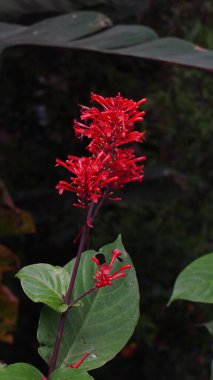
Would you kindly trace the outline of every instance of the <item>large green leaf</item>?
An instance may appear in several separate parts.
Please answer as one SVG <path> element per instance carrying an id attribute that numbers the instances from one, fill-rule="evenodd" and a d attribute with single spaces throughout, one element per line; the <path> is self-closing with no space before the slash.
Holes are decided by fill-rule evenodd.
<path id="1" fill-rule="evenodd" d="M 55 310 L 61 312 L 65 311 L 67 309 L 67 305 L 63 302 L 63 297 L 67 292 L 69 284 L 70 278 L 69 274 L 63 268 L 59 267 L 55 267 L 51 265 L 47 264 L 33 264 L 23 268 L 18 272 L 16 276 L 21 280 L 21 284 L 26 295 L 35 302 L 42 302 L 49 306 Z"/>
<path id="2" fill-rule="evenodd" d="M 119 54 L 155 60 L 183 65 L 205 69 L 209 70 L 213 70 L 213 52 L 189 42 L 183 40 L 178 38 L 170 37 L 163 38 L 159 38 L 147 43 L 134 46 L 123 49 L 116 51 L 116 54 Z"/>
<path id="3" fill-rule="evenodd" d="M 1 22 L 0 23 L 0 36 L 1 40 L 3 40 L 10 35 L 22 31 L 20 30 L 25 30 L 25 27 L 20 25 L 12 24 Z"/>
<path id="4" fill-rule="evenodd" d="M 106 30 L 102 32 L 87 38 L 83 38 L 77 41 L 69 43 L 69 47 L 75 47 L 87 49 L 98 50 L 124 48 L 127 46 L 135 45 L 147 42 L 157 38 L 157 34 L 150 28 L 140 25 L 117 25 Z"/>
<path id="5" fill-rule="evenodd" d="M 97 12 L 87 11 L 79 11 L 46 19 L 27 27 L 3 23 L 0 24 L 0 50 L 18 45 L 29 45 L 59 47 L 69 49 L 77 49 L 97 51 L 107 54 L 112 54 L 136 57 L 189 66 L 209 70 L 213 70 L 213 52 L 186 41 L 174 37 L 159 38 L 155 32 L 147 27 L 139 25 L 120 25 L 113 27 L 110 19 L 106 16 Z M 14 1 L 17 6 L 17 1 Z"/>
<path id="6" fill-rule="evenodd" d="M 65 326 L 61 347 L 58 358 L 57 367 L 64 366 L 76 363 L 87 351 L 90 354 L 82 364 L 81 368 L 88 370 L 96 368 L 102 365 L 111 359 L 119 352 L 129 339 L 133 332 L 139 316 L 139 293 L 137 280 L 134 268 L 134 267 L 127 271 L 127 276 L 120 279 L 115 280 L 111 286 L 99 289 L 94 293 L 85 297 L 82 301 L 79 307 L 73 308 L 69 311 Z M 56 334 L 59 318 L 58 314 L 53 311 L 48 307 L 44 307 L 39 323 L 38 338 L 40 345 L 39 352 L 44 359 L 49 362 L 52 352 Z M 95 253 L 94 251 L 86 251 L 83 254 L 75 285 L 74 294 L 74 299 L 78 298 L 83 293 L 94 286 L 93 276 L 97 267 L 91 258 Z M 122 265 L 128 263 L 132 265 L 131 260 L 124 248 L 120 237 L 113 243 L 105 246 L 99 251 L 105 254 L 106 260 L 109 264 L 111 257 L 112 250 L 116 248 L 120 249 L 123 254 L 123 262 L 116 261 L 114 269 L 116 270 Z M 74 263 L 74 259 L 65 267 L 71 273 Z"/>
<path id="7" fill-rule="evenodd" d="M 17 363 L 8 366 L 4 366 L 0 367 L 0 379 L 3 380 L 40 380 L 43 376 L 41 372 L 39 370 L 32 366 L 26 363 Z"/>
<path id="8" fill-rule="evenodd" d="M 87 372 L 80 369 L 65 368 L 61 368 L 56 370 L 51 374 L 50 379 L 51 380 L 91 380 L 94 378 L 87 373 Z"/>
<path id="9" fill-rule="evenodd" d="M 175 300 L 180 299 L 197 302 L 209 303 L 213 303 L 213 253 L 210 253 L 195 260 L 182 271 L 179 275 L 175 283 L 174 289 L 172 295 L 170 299 L 169 304 Z"/>
<path id="10" fill-rule="evenodd" d="M 1 41 L 4 47 L 27 44 L 28 45 L 41 45 L 60 47 L 67 47 L 70 41 L 71 41 L 95 32 L 110 25 L 111 21 L 105 16 L 96 12 L 91 12 L 84 11 L 80 12 L 77 12 L 50 18 L 44 20 L 34 24 L 31 26 L 22 28 L 16 32 L 10 34 Z M 4 28 L 1 23 L 1 31 L 4 32 Z"/>

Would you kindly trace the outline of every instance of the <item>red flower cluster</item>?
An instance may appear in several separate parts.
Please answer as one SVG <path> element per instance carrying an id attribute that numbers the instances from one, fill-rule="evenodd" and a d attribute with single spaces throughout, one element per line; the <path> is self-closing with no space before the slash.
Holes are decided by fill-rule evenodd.
<path id="1" fill-rule="evenodd" d="M 74 128 L 77 136 L 86 136 L 93 140 L 88 146 L 89 151 L 93 154 L 97 154 L 101 151 L 112 153 L 116 148 L 128 143 L 135 141 L 139 142 L 143 141 L 145 132 L 141 133 L 133 130 L 135 121 L 142 121 L 145 114 L 145 111 L 137 111 L 140 105 L 146 102 L 146 98 L 136 102 L 124 98 L 119 94 L 114 98 L 105 98 L 99 95 L 92 93 L 91 96 L 91 101 L 94 101 L 100 104 L 104 108 L 101 111 L 95 107 L 89 108 L 82 105 L 82 111 L 81 120 L 85 121 L 92 120 L 88 126 L 79 122 L 75 121 Z"/>
<path id="2" fill-rule="evenodd" d="M 84 157 L 80 158 L 73 156 L 69 155 L 66 161 L 64 162 L 56 158 L 56 164 L 64 167 L 76 176 L 71 178 L 71 183 L 64 181 L 60 181 L 55 188 L 59 190 L 59 194 L 62 194 L 64 190 L 70 191 L 76 193 L 78 197 L 78 204 L 74 203 L 74 205 L 79 207 L 83 207 L 87 206 L 87 203 L 91 201 L 97 203 L 102 196 L 102 189 L 107 187 L 111 183 L 117 181 L 118 177 L 112 177 L 110 172 L 107 168 L 106 162 L 108 161 L 108 156 L 105 156 L 103 152 L 99 152 L 101 153 L 96 157 Z"/>
<path id="3" fill-rule="evenodd" d="M 122 255 L 122 253 L 117 249 L 116 249 L 112 251 L 112 258 L 110 262 L 110 264 L 103 264 L 101 265 L 98 259 L 94 256 L 93 255 L 92 260 L 98 265 L 99 269 L 100 270 L 96 270 L 95 276 L 93 277 L 96 282 L 96 288 L 99 288 L 111 285 L 113 280 L 126 276 L 126 273 L 122 272 L 124 270 L 130 269 L 132 265 L 126 264 L 128 265 L 124 265 L 115 272 L 111 274 L 108 272 L 110 272 L 117 257 Z"/>
<path id="4" fill-rule="evenodd" d="M 75 132 L 78 137 L 86 137 L 92 140 L 87 147 L 92 156 L 79 158 L 70 155 L 65 162 L 58 159 L 56 160 L 57 164 L 64 167 L 70 171 L 75 176 L 71 176 L 71 183 L 64 181 L 59 181 L 56 187 L 61 195 L 65 189 L 66 190 L 76 193 L 79 201 L 73 205 L 85 208 L 92 202 L 97 203 L 106 191 L 110 189 L 109 196 L 111 196 L 113 190 L 123 187 L 126 183 L 134 181 L 142 181 L 143 177 L 143 166 L 141 163 L 147 157 L 136 157 L 135 152 L 133 148 L 126 148 L 122 146 L 134 142 L 143 142 L 145 132 L 133 131 L 135 121 L 142 121 L 145 112 L 138 109 L 140 105 L 144 103 L 147 99 L 143 99 L 137 102 L 124 98 L 119 94 L 113 98 L 105 98 L 99 95 L 91 93 L 91 100 L 96 102 L 103 108 L 100 110 L 96 107 L 88 107 L 82 106 L 81 116 L 81 120 L 88 124 L 84 124 L 75 120 L 74 126 Z"/>

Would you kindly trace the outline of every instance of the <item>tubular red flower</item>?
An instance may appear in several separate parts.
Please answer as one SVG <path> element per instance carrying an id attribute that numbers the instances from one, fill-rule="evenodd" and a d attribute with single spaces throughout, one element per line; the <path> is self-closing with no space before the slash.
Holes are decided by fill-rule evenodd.
<path id="1" fill-rule="evenodd" d="M 112 251 L 112 258 L 110 262 L 110 264 L 102 264 L 102 266 L 97 258 L 98 257 L 93 256 L 92 259 L 97 265 L 100 268 L 98 269 L 93 277 L 96 282 L 95 288 L 99 288 L 112 285 L 112 281 L 119 278 L 126 276 L 126 273 L 125 273 L 121 271 L 129 269 L 132 267 L 129 264 L 121 266 L 118 270 L 111 274 L 109 273 L 112 269 L 114 263 L 117 257 L 121 256 L 123 254 L 117 249 L 116 249 Z"/>
<path id="2" fill-rule="evenodd" d="M 89 354 L 90 353 L 86 352 L 81 359 L 80 359 L 73 365 L 69 365 L 66 367 L 71 368 L 78 368 L 85 359 Z"/>
<path id="3" fill-rule="evenodd" d="M 109 168 L 111 172 L 114 176 L 118 178 L 112 185 L 112 189 L 116 190 L 115 189 L 123 187 L 127 183 L 136 181 L 141 182 L 143 179 L 143 171 L 144 165 L 139 163 L 147 159 L 145 156 L 140 157 L 136 157 L 134 153 L 134 149 L 130 148 L 126 149 L 117 149 L 114 153 L 115 159 L 109 162 Z"/>

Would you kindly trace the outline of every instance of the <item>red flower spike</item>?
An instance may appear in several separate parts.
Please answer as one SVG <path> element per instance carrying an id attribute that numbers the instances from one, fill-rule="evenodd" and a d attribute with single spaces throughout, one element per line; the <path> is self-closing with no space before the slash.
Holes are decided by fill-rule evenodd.
<path id="1" fill-rule="evenodd" d="M 122 272 L 124 270 L 130 269 L 132 265 L 126 264 L 128 265 L 124 265 L 115 272 L 111 274 L 108 272 L 110 272 L 117 257 L 121 256 L 123 254 L 117 249 L 116 249 L 112 251 L 112 258 L 110 262 L 110 264 L 103 264 L 101 265 L 98 259 L 94 256 L 93 255 L 92 260 L 96 263 L 99 268 L 93 277 L 96 282 L 96 288 L 99 288 L 112 285 L 112 281 L 118 278 L 120 278 L 126 276 L 126 273 Z"/>
<path id="2" fill-rule="evenodd" d="M 69 155 L 66 161 L 56 160 L 57 166 L 61 166 L 69 170 L 72 174 L 70 182 L 60 180 L 56 187 L 61 195 L 65 191 L 75 192 L 79 200 L 72 205 L 83 208 L 87 208 L 91 202 L 98 203 L 100 199 L 108 194 L 107 198 L 111 200 L 119 200 L 122 198 L 116 197 L 112 197 L 114 190 L 121 188 L 127 183 L 136 181 L 141 182 L 143 179 L 143 162 L 147 157 L 136 157 L 134 148 L 122 148 L 122 146 L 133 142 L 142 142 L 145 138 L 145 132 L 134 131 L 134 123 L 143 119 L 145 112 L 139 110 L 140 105 L 146 102 L 146 98 L 137 102 L 124 98 L 119 93 L 116 97 L 105 98 L 102 96 L 92 93 L 91 100 L 97 102 L 102 108 L 102 110 L 96 107 L 88 107 L 82 106 L 81 116 L 82 122 L 75 121 L 74 127 L 76 135 L 82 138 L 85 136 L 92 140 L 87 147 L 92 156 L 79 158 L 74 156 Z M 87 227 L 91 227 L 89 223 Z"/>
<path id="3" fill-rule="evenodd" d="M 74 126 L 76 135 L 81 137 L 86 136 L 92 140 L 88 147 L 89 151 L 94 155 L 96 155 L 102 150 L 105 152 L 111 152 L 115 148 L 134 141 L 141 142 L 143 141 L 145 132 L 141 132 L 133 131 L 135 122 L 142 121 L 145 114 L 145 111 L 139 111 L 138 109 L 140 105 L 146 102 L 146 98 L 137 102 L 124 98 L 119 94 L 113 98 L 105 98 L 99 95 L 92 93 L 91 96 L 91 101 L 95 101 L 103 107 L 103 111 L 95 107 L 90 107 L 92 108 L 82 106 L 81 120 L 86 122 L 90 121 L 88 125 L 75 121 Z"/>
<path id="4" fill-rule="evenodd" d="M 66 367 L 71 368 L 78 368 L 85 359 L 89 354 L 90 353 L 86 352 L 81 359 L 78 360 L 77 363 L 76 363 L 73 365 L 69 365 Z"/>

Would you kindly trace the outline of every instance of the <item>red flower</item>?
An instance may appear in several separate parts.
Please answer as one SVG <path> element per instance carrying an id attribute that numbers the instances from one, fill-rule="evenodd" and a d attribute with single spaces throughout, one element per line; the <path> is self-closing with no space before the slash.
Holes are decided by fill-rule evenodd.
<path id="1" fill-rule="evenodd" d="M 114 177 L 118 179 L 112 183 L 112 189 L 117 189 L 123 187 L 126 183 L 138 181 L 141 182 L 144 176 L 143 171 L 144 165 L 139 164 L 145 160 L 147 160 L 145 156 L 140 157 L 136 157 L 134 153 L 134 149 L 130 148 L 125 149 L 115 149 L 114 160 L 109 161 L 109 168 Z"/>
<path id="2" fill-rule="evenodd" d="M 106 187 L 108 185 L 118 180 L 118 178 L 113 176 L 107 168 L 108 167 L 106 163 L 110 156 L 104 155 L 102 151 L 96 158 L 90 157 L 84 157 L 80 158 L 73 156 L 68 156 L 68 159 L 64 162 L 58 159 L 56 160 L 57 164 L 63 166 L 75 175 L 75 177 L 71 177 L 71 183 L 64 181 L 60 181 L 55 188 L 59 190 L 59 194 L 62 194 L 65 190 L 76 193 L 78 197 L 78 204 L 73 204 L 76 206 L 83 207 L 83 208 L 87 207 L 88 203 L 92 201 L 96 204 L 102 196 L 102 192 Z"/>
<path id="3" fill-rule="evenodd" d="M 78 368 L 80 365 L 85 359 L 89 354 L 90 353 L 86 352 L 81 359 L 80 359 L 73 365 L 69 365 L 66 367 L 71 368 Z"/>
<path id="4" fill-rule="evenodd" d="M 91 101 L 95 101 L 100 104 L 104 109 L 100 111 L 97 107 L 88 107 L 82 106 L 82 111 L 81 120 L 87 121 L 91 120 L 90 124 L 88 125 L 75 121 L 74 127 L 76 135 L 81 137 L 86 136 L 92 140 L 88 147 L 89 151 L 96 156 L 100 151 L 111 152 L 117 147 L 134 141 L 138 142 L 142 142 L 144 139 L 145 132 L 133 131 L 135 121 L 142 121 L 145 114 L 145 111 L 139 111 L 138 109 L 140 105 L 146 102 L 146 98 L 136 102 L 124 98 L 119 94 L 113 98 L 105 98 L 99 95 L 92 93 L 91 96 Z"/>
<path id="5" fill-rule="evenodd" d="M 100 270 L 96 270 L 95 276 L 93 277 L 96 282 L 96 288 L 99 288 L 107 286 L 112 285 L 112 281 L 118 278 L 120 278 L 126 276 L 126 274 L 121 271 L 132 268 L 131 267 L 131 265 L 127 264 L 128 265 L 124 265 L 115 272 L 111 274 L 108 272 L 110 272 L 117 257 L 122 255 L 122 253 L 117 249 L 116 249 L 112 251 L 112 258 L 110 262 L 110 264 L 103 264 L 101 265 L 98 259 L 94 256 L 93 255 L 92 260 L 98 265 L 99 269 Z"/>
<path id="6" fill-rule="evenodd" d="M 85 359 L 89 354 L 90 353 L 86 352 L 81 359 L 80 359 L 73 365 L 68 365 L 67 368 L 78 368 Z M 47 380 L 47 378 L 45 377 L 43 377 L 39 380 Z"/>
<path id="7" fill-rule="evenodd" d="M 92 140 L 87 147 L 93 156 L 80 158 L 73 156 L 69 156 L 65 162 L 58 159 L 56 160 L 57 164 L 63 166 L 75 175 L 71 177 L 71 182 L 63 181 L 59 181 L 56 187 L 61 195 L 66 190 L 77 194 L 78 200 L 79 201 L 73 205 L 85 208 L 92 202 L 97 203 L 104 196 L 111 200 L 112 191 L 122 187 L 127 183 L 143 180 L 143 164 L 140 163 L 147 157 L 136 157 L 135 152 L 133 148 L 122 148 L 122 146 L 132 142 L 143 142 L 145 132 L 134 131 L 134 122 L 143 120 L 144 111 L 138 111 L 139 106 L 147 100 L 143 99 L 137 102 L 124 98 L 119 94 L 113 98 L 105 98 L 96 94 L 91 94 L 91 100 L 95 101 L 101 105 L 103 110 L 93 107 L 88 107 L 82 106 L 82 111 L 81 120 L 90 121 L 88 126 L 76 121 L 74 127 L 77 136 L 86 136 Z M 115 201 L 121 198 L 114 198 Z"/>

